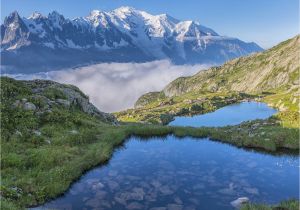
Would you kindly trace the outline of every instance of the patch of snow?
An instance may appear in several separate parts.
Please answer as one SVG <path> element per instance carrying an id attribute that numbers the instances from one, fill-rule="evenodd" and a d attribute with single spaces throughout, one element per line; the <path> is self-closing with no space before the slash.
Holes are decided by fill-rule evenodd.
<path id="1" fill-rule="evenodd" d="M 81 49 L 82 47 L 75 44 L 72 40 L 68 39 L 66 39 L 67 45 L 69 48 L 77 49 Z"/>
<path id="2" fill-rule="evenodd" d="M 16 44 L 12 46 L 8 48 L 6 49 L 8 50 L 13 50 L 18 48 L 18 44 Z"/>
<path id="3" fill-rule="evenodd" d="M 128 42 L 124 41 L 126 40 L 121 39 L 121 41 L 119 43 L 115 42 L 113 44 L 115 48 L 116 46 L 116 48 L 128 46 Z"/>
<path id="4" fill-rule="evenodd" d="M 55 47 L 55 45 L 53 43 L 47 42 L 43 44 L 46 45 L 44 46 L 54 49 Z"/>
<path id="5" fill-rule="evenodd" d="M 29 19 L 37 19 L 45 17 L 39 12 L 35 12 L 31 14 L 28 18 Z"/>

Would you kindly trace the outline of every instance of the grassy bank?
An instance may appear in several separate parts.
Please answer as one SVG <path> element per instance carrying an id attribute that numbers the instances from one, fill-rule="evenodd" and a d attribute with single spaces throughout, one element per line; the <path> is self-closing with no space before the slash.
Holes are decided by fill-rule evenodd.
<path id="1" fill-rule="evenodd" d="M 80 128 L 74 124 L 69 120 L 67 125 L 46 125 L 40 128 L 43 137 L 36 138 L 32 136 L 32 140 L 21 143 L 25 139 L 17 138 L 7 141 L 2 141 L 2 179 L 1 194 L 5 200 L 17 204 L 19 208 L 26 206 L 30 206 L 40 204 L 59 195 L 68 189 L 71 183 L 82 175 L 83 172 L 99 164 L 104 163 L 109 160 L 115 148 L 124 143 L 127 138 L 132 135 L 136 135 L 144 137 L 159 136 L 173 134 L 179 137 L 189 136 L 196 137 L 207 137 L 241 147 L 262 149 L 267 152 L 275 152 L 282 149 L 298 149 L 298 141 L 291 141 L 287 144 L 281 137 L 289 136 L 289 139 L 296 139 L 299 134 L 297 130 L 290 129 L 287 133 L 286 129 L 281 129 L 278 125 L 278 130 L 274 133 L 274 118 L 267 121 L 259 121 L 223 128 L 191 128 L 173 127 L 154 125 L 129 125 L 113 126 L 98 123 L 95 119 L 91 119 L 87 120 L 84 116 L 77 116 L 82 118 Z M 51 143 L 46 141 L 51 138 Z M 74 134 L 75 129 L 78 133 Z"/>
<path id="2" fill-rule="evenodd" d="M 93 116 L 84 112 L 80 107 L 73 105 L 67 107 L 53 102 L 61 98 L 65 98 L 64 94 L 56 89 L 44 89 L 47 91 L 38 97 L 28 86 L 21 82 L 8 79 L 1 79 L 1 195 L 2 209 L 21 209 L 25 207 L 39 205 L 65 192 L 70 186 L 77 179 L 86 171 L 109 160 L 117 147 L 121 145 L 132 135 L 147 137 L 173 134 L 179 137 L 189 136 L 196 137 L 208 137 L 215 140 L 246 148 L 254 148 L 272 153 L 283 149 L 287 152 L 299 151 L 298 137 L 300 131 L 296 128 L 289 128 L 281 126 L 279 117 L 273 117 L 269 119 L 243 123 L 239 125 L 220 128 L 203 128 L 177 127 L 132 123 L 123 123 L 119 125 L 115 125 L 104 118 Z M 25 109 L 20 106 L 14 106 L 16 100 L 27 101 L 36 105 L 36 110 Z M 45 97 L 51 101 L 51 110 L 44 102 Z M 223 101 L 225 98 L 214 99 Z"/>
<path id="3" fill-rule="evenodd" d="M 247 204 L 242 207 L 241 210 L 299 210 L 299 200 L 289 200 L 285 201 L 282 201 L 280 204 L 271 206 L 266 204 Z"/>
<path id="4" fill-rule="evenodd" d="M 209 92 L 198 92 L 194 93 L 189 93 L 182 95 L 169 98 L 165 97 L 160 97 L 150 100 L 151 96 L 146 95 L 138 100 L 143 100 L 143 106 L 139 106 L 134 109 L 130 109 L 120 112 L 114 113 L 118 120 L 124 122 L 144 122 L 154 124 L 167 124 L 172 121 L 175 116 L 189 116 L 198 114 L 202 114 L 214 111 L 220 108 L 231 104 L 240 102 L 244 100 L 254 100 L 257 95 L 252 95 L 241 93 L 215 92 L 217 93 Z M 154 93 L 149 93 L 149 95 L 153 94 L 155 97 L 158 94 Z"/>

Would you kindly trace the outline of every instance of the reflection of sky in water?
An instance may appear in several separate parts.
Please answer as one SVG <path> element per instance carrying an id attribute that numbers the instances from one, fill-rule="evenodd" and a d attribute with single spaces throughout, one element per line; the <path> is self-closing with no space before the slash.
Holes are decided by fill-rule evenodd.
<path id="1" fill-rule="evenodd" d="M 201 115 L 197 115 L 192 117 L 175 117 L 175 120 L 170 123 L 170 125 L 179 126 L 193 126 L 197 127 L 202 126 L 218 126 L 235 125 L 240 123 L 244 121 L 259 119 L 265 119 L 271 116 L 276 113 L 276 110 L 269 107 L 265 103 L 251 102 L 242 102 L 244 103 L 235 104 L 227 106 L 217 110 L 214 112 Z"/>
<path id="2" fill-rule="evenodd" d="M 162 207 L 157 210 L 170 209 L 223 209 L 232 209 L 229 203 L 239 197 L 248 196 L 251 201 L 258 202 L 276 203 L 284 199 L 298 196 L 299 157 L 287 156 L 273 156 L 240 149 L 224 144 L 203 139 L 196 140 L 188 137 L 181 139 L 171 136 L 164 138 L 152 138 L 148 141 L 140 141 L 141 139 L 132 137 L 125 145 L 124 149 L 119 149 L 107 165 L 93 169 L 76 182 L 65 195 L 45 205 L 45 207 L 62 209 L 150 209 L 156 207 Z"/>
<path id="3" fill-rule="evenodd" d="M 252 202 L 277 203 L 282 200 L 298 196 L 299 157 L 287 156 L 274 156 L 243 150 L 224 144 L 203 139 L 196 140 L 188 137 L 180 139 L 170 135 L 166 138 L 152 138 L 148 141 L 140 141 L 141 139 L 133 137 L 126 143 L 124 148 L 117 151 L 107 165 L 93 169 L 76 182 L 64 196 L 46 204 L 43 208 L 72 209 L 141 209 L 164 210 L 221 209 L 232 209 L 229 203 L 239 197 L 248 196 Z M 171 125 L 221 126 L 235 124 L 248 120 L 267 118 L 276 112 L 262 103 L 246 102 L 225 107 L 214 112 L 200 116 L 190 117 L 178 117 Z"/>

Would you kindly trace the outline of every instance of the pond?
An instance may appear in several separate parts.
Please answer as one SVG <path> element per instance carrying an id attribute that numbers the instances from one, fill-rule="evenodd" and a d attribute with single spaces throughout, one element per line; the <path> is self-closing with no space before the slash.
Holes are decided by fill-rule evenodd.
<path id="1" fill-rule="evenodd" d="M 166 137 L 154 137 L 146 139 L 132 137 L 120 148 L 115 151 L 113 156 L 107 164 L 93 169 L 86 173 L 62 196 L 35 209 L 72 209 L 76 210 L 105 209 L 133 209 L 170 210 L 191 210 L 195 209 L 212 210 L 225 210 L 234 209 L 230 203 L 234 200 L 241 197 L 247 197 L 253 202 L 274 204 L 288 198 L 298 198 L 299 192 L 299 155 L 273 155 L 260 153 L 250 150 L 246 150 L 204 138 L 193 138 L 189 137 L 181 138 L 170 135 Z M 276 110 L 266 110 L 266 105 L 251 102 L 238 105 L 231 105 L 225 118 L 230 118 L 234 120 L 227 120 L 228 124 L 240 122 L 241 118 L 229 114 L 235 106 L 238 111 L 245 107 L 249 108 L 245 114 L 253 117 L 250 119 L 265 118 Z M 219 119 L 215 119 L 216 126 L 220 126 Z M 261 113 L 255 115 L 248 110 Z"/>
<path id="2" fill-rule="evenodd" d="M 223 107 L 213 112 L 200 115 L 191 116 L 183 117 L 175 117 L 175 120 L 168 125 L 179 126 L 185 126 L 202 127 L 200 126 L 216 127 L 230 125 L 235 125 L 239 124 L 244 121 L 259 119 L 265 119 L 271 116 L 277 112 L 276 110 L 269 107 L 264 103 L 256 102 L 244 102 Z"/>

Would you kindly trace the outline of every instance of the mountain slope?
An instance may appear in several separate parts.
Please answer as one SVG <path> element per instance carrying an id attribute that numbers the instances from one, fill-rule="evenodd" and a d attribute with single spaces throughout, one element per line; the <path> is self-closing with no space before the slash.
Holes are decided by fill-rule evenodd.
<path id="1" fill-rule="evenodd" d="M 140 97 L 135 105 L 136 109 L 124 111 L 116 114 L 120 120 L 127 121 L 140 121 L 163 122 L 161 114 L 169 116 L 166 121 L 172 120 L 172 116 L 177 115 L 201 113 L 214 110 L 224 105 L 237 102 L 241 100 L 254 98 L 265 101 L 270 105 L 279 109 L 280 113 L 278 115 L 281 119 L 284 125 L 291 127 L 295 127 L 299 126 L 299 73 L 300 69 L 299 60 L 299 44 L 300 36 L 296 36 L 264 52 L 232 60 L 219 67 L 214 67 L 204 71 L 199 72 L 194 76 L 178 78 L 169 84 L 160 92 L 148 93 Z"/>
<path id="2" fill-rule="evenodd" d="M 168 96 L 180 95 L 192 91 L 227 91 L 225 90 L 253 93 L 265 91 L 270 91 L 282 87 L 288 88 L 294 85 L 299 85 L 299 51 L 300 37 L 298 36 L 290 40 L 286 41 L 267 51 L 249 56 L 233 60 L 226 63 L 220 67 L 215 67 L 205 71 L 201 71 L 192 77 L 179 78 L 172 82 L 164 88 L 163 92 Z"/>
<path id="3" fill-rule="evenodd" d="M 87 98 L 77 87 L 44 80 L 24 81 L 15 80 L 5 77 L 0 77 L 1 115 L 1 182 L 0 186 L 1 192 L 0 202 L 2 210 L 21 210 L 33 207 L 60 196 L 69 189 L 72 183 L 80 178 L 87 170 L 108 162 L 113 155 L 114 150 L 127 142 L 128 138 L 134 135 L 145 137 L 172 135 L 179 137 L 188 136 L 196 137 L 200 140 L 204 138 L 218 139 L 223 142 L 246 148 L 258 148 L 268 152 L 274 152 L 283 148 L 287 151 L 299 150 L 298 138 L 299 134 L 299 129 L 285 129 L 277 125 L 263 122 L 254 122 L 222 128 L 211 128 L 205 127 L 199 128 L 162 126 L 158 125 L 128 124 L 124 123 L 115 125 L 115 119 L 109 114 L 102 113 L 89 103 Z M 263 125 L 257 129 L 258 124 Z M 262 131 L 266 135 L 261 135 Z"/>
<path id="4" fill-rule="evenodd" d="M 262 50 L 256 43 L 246 43 L 238 39 L 221 36 L 210 28 L 205 27 L 194 21 L 180 21 L 166 14 L 154 15 L 128 7 L 122 7 L 109 12 L 94 10 L 86 17 L 82 17 L 71 20 L 54 11 L 47 16 L 36 12 L 27 18 L 21 18 L 18 13 L 14 12 L 5 18 L 4 22 L 1 26 L 1 42 L 2 70 L 9 72 L 22 72 L 25 67 L 25 72 L 42 71 L 57 69 L 96 62 L 142 62 L 160 59 L 170 59 L 176 64 L 189 63 L 206 63 L 219 64 L 231 59 Z"/>

